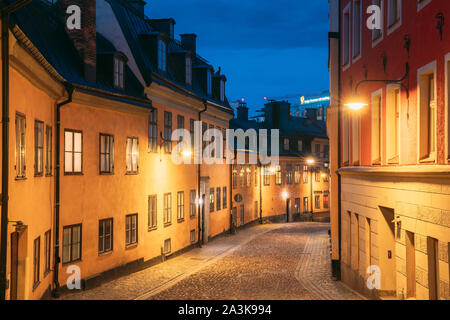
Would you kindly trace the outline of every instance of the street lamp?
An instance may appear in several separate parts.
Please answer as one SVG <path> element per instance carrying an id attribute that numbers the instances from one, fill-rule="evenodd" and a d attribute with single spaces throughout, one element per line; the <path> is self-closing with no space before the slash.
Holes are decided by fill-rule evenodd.
<path id="1" fill-rule="evenodd" d="M 282 197 L 284 200 L 288 200 L 287 199 L 289 196 L 289 194 L 285 191 L 283 192 L 282 193 Z"/>

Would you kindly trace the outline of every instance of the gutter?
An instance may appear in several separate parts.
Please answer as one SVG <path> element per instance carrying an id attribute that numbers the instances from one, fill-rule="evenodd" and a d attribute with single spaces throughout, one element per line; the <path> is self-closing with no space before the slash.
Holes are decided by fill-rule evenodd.
<path id="1" fill-rule="evenodd" d="M 72 102 L 74 88 L 71 84 L 65 83 L 64 85 L 68 94 L 68 99 L 60 103 L 56 104 L 56 154 L 55 177 L 56 175 L 55 184 L 55 208 L 54 243 L 54 261 L 53 284 L 53 289 L 52 293 L 53 297 L 58 298 L 59 296 L 58 290 L 60 286 L 59 283 L 59 270 L 60 258 L 59 253 L 60 243 L 59 239 L 60 219 L 60 184 L 61 162 L 61 108 L 66 105 Z"/>
<path id="2" fill-rule="evenodd" d="M 200 201 L 202 195 L 201 194 L 201 164 L 202 160 L 198 165 L 198 197 L 199 201 L 198 208 L 198 242 L 200 249 L 202 246 L 202 240 L 203 242 L 202 232 L 204 228 L 204 210 L 201 210 Z M 201 121 L 201 117 L 202 113 L 206 112 L 208 108 L 208 105 L 206 100 L 203 101 L 204 107 L 204 109 L 199 112 L 198 117 L 198 121 L 202 122 Z M 203 135 L 202 128 L 200 128 L 201 132 L 201 137 L 199 147 L 202 153 L 203 153 Z M 205 207 L 205 200 L 207 199 L 203 199 L 202 206 L 204 209 Z M 201 218 L 200 213 L 202 213 L 202 217 Z"/>

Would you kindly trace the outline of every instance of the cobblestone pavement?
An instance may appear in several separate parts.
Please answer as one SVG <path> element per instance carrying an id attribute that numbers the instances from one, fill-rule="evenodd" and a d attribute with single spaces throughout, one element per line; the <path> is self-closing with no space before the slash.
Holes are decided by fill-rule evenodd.
<path id="1" fill-rule="evenodd" d="M 219 299 L 234 300 L 247 299 L 251 300 L 270 299 L 280 300 L 357 299 L 364 299 L 341 283 L 330 280 L 330 257 L 328 245 L 328 234 L 329 224 L 321 223 L 294 223 L 292 224 L 268 224 L 240 230 L 237 235 L 222 237 L 211 242 L 202 248 L 197 248 L 187 253 L 150 268 L 110 282 L 92 290 L 78 292 L 63 296 L 61 299 L 103 299 L 107 300 L 128 299 L 144 300 L 149 299 L 169 299 L 204 300 Z"/>

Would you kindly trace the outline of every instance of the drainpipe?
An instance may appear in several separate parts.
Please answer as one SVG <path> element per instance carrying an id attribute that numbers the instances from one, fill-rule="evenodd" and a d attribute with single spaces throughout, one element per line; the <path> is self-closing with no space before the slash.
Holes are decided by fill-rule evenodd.
<path id="1" fill-rule="evenodd" d="M 259 160 L 259 164 L 258 166 L 259 170 L 260 182 L 259 186 L 261 187 L 259 189 L 260 193 L 260 209 L 259 207 L 260 215 L 260 224 L 263 224 L 262 211 L 262 182 L 263 184 L 262 177 L 262 172 L 261 172 L 263 167 L 262 166 L 261 162 Z"/>
<path id="2" fill-rule="evenodd" d="M 0 300 L 5 300 L 6 296 L 6 275 L 7 253 L 8 213 L 9 189 L 9 108 L 9 80 L 9 20 L 9 15 L 29 3 L 32 0 L 19 0 L 9 5 L 2 5 L 1 11 L 2 27 L 1 51 L 2 61 L 2 181 L 1 210 L 0 263 Z"/>
<path id="3" fill-rule="evenodd" d="M 55 186 L 55 216 L 54 237 L 55 241 L 54 252 L 54 265 L 53 282 L 54 288 L 52 293 L 55 298 L 59 298 L 59 267 L 60 261 L 59 250 L 60 246 L 59 241 L 60 217 L 60 171 L 61 163 L 60 159 L 61 147 L 61 109 L 63 106 L 72 102 L 74 88 L 70 84 L 66 83 L 64 85 L 68 94 L 68 99 L 56 105 L 56 147 Z"/>
<path id="4" fill-rule="evenodd" d="M 233 165 L 232 163 L 229 167 L 230 179 L 229 177 L 230 182 L 229 199 L 229 205 L 228 203 L 230 210 L 230 234 L 234 234 L 233 217 L 233 175 Z"/>
<path id="5" fill-rule="evenodd" d="M 201 195 L 201 163 L 199 163 L 198 166 L 198 195 L 199 203 L 201 198 L 203 200 L 203 204 L 202 206 L 198 205 L 198 242 L 200 249 L 202 246 L 202 242 L 203 240 L 202 233 L 204 226 L 204 213 L 205 203 L 204 203 L 206 199 L 203 199 Z M 201 115 L 206 112 L 208 108 L 206 99 L 203 101 L 204 107 L 204 109 L 199 112 L 198 117 L 198 121 L 202 122 L 201 117 Z M 203 136 L 202 127 L 200 128 L 201 132 L 201 137 L 199 147 L 203 155 Z M 202 213 L 202 217 L 201 218 L 200 213 Z M 201 207 L 203 207 L 203 210 L 201 210 Z"/>

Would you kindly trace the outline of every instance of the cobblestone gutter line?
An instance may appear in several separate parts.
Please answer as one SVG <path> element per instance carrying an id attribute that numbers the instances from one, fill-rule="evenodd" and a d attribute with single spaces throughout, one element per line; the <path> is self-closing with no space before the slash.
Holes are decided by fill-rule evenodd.
<path id="1" fill-rule="evenodd" d="M 317 234 L 308 237 L 307 243 L 301 256 L 295 274 L 296 278 L 304 288 L 310 292 L 313 296 L 320 300 L 364 300 L 367 299 L 354 291 L 346 287 L 343 283 L 334 281 L 327 275 L 331 275 L 331 264 L 328 246 L 329 241 L 327 231 L 324 230 Z"/>

